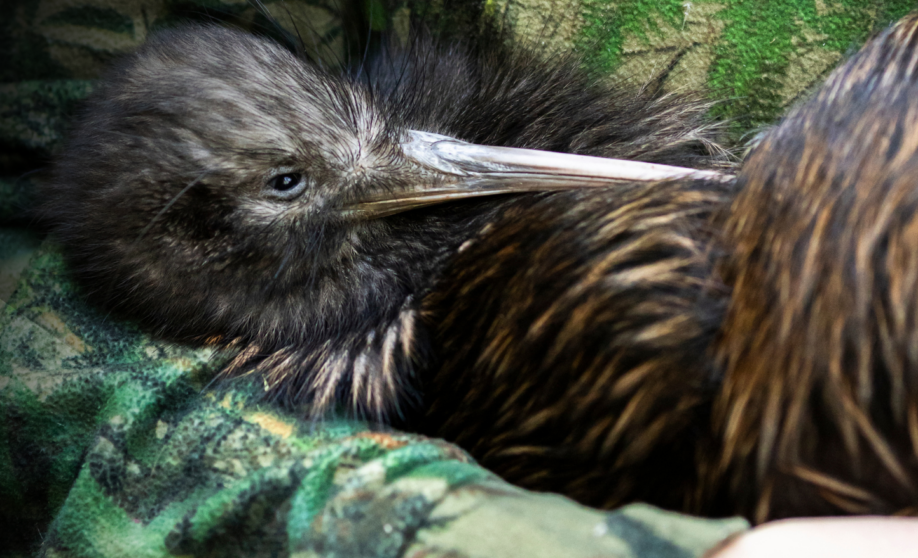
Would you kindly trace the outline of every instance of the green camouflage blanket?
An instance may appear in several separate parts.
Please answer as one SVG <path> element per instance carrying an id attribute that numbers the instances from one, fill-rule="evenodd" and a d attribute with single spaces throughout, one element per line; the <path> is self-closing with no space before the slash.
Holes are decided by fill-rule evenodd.
<path id="1" fill-rule="evenodd" d="M 0 7 L 0 408 L 0 555 L 91 556 L 258 556 L 421 557 L 534 556 L 695 557 L 748 525 L 741 519 L 709 520 L 681 516 L 638 504 L 608 513 L 588 509 L 557 496 L 522 492 L 474 464 L 463 451 L 444 442 L 343 421 L 307 423 L 257 401 L 259 386 L 210 384 L 225 355 L 160 342 L 87 306 L 70 283 L 56 247 L 31 226 L 32 189 L 60 142 L 72 111 L 108 62 L 141 44 L 150 30 L 188 19 L 217 19 L 251 27 L 265 17 L 246 0 L 5 0 Z M 661 76 L 669 90 L 704 87 L 723 101 L 713 111 L 730 121 L 736 139 L 772 121 L 872 32 L 914 8 L 913 2 L 836 0 L 512 0 L 412 2 L 369 0 L 353 3 L 374 29 L 405 26 L 413 16 L 447 26 L 456 18 L 496 17 L 512 30 L 516 39 L 551 49 L 579 49 L 594 68 L 644 81 Z M 265 1 L 265 9 L 287 27 L 294 21 L 316 38 L 306 45 L 329 60 L 344 54 L 343 9 L 337 0 Z"/>

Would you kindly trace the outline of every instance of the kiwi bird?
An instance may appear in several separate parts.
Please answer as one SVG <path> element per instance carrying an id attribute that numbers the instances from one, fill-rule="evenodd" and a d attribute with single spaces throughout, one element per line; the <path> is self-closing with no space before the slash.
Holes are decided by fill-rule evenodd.
<path id="1" fill-rule="evenodd" d="M 875 39 L 831 75 L 816 95 L 768 132 L 746 158 L 734 183 L 685 179 L 613 190 L 570 192 L 518 203 L 497 217 L 450 261 L 424 302 L 439 359 L 423 388 L 428 404 L 424 428 L 463 445 L 486 466 L 522 486 L 566 493 L 585 503 L 607 507 L 638 499 L 707 515 L 740 513 L 756 521 L 799 515 L 914 514 L 918 509 L 918 108 L 918 16 L 911 15 Z"/>
<path id="2" fill-rule="evenodd" d="M 132 319 L 160 336 L 185 342 L 215 344 L 239 351 L 225 374 L 261 373 L 268 397 L 319 418 L 336 406 L 378 420 L 400 415 L 411 392 L 412 376 L 430 350 L 417 311 L 421 298 L 445 261 L 501 208 L 501 195 L 586 187 L 630 180 L 715 173 L 670 166 L 713 167 L 723 158 L 701 100 L 596 83 L 572 59 L 546 59 L 523 50 L 507 49 L 501 41 L 440 43 L 419 36 L 406 49 L 386 51 L 362 71 L 332 74 L 297 57 L 271 40 L 212 25 L 164 31 L 111 71 L 87 105 L 45 191 L 43 212 L 62 244 L 75 278 L 101 307 Z M 619 167 L 610 174 L 603 159 L 537 152 L 532 149 L 649 161 L 659 164 Z"/>

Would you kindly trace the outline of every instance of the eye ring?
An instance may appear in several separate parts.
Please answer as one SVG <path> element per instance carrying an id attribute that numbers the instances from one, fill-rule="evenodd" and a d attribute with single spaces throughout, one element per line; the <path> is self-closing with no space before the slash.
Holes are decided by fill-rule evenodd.
<path id="1" fill-rule="evenodd" d="M 304 174 L 299 172 L 290 172 L 276 175 L 267 180 L 265 188 L 266 192 L 273 197 L 284 199 L 292 199 L 300 195 L 306 188 L 308 184 L 308 180 Z"/>

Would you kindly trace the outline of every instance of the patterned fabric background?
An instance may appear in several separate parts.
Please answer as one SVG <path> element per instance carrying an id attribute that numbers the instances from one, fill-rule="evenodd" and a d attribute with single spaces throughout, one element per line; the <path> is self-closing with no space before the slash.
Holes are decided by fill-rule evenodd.
<path id="1" fill-rule="evenodd" d="M 508 485 L 474 464 L 458 447 L 413 435 L 377 432 L 357 422 L 307 423 L 257 403 L 258 384 L 211 385 L 210 381 L 226 356 L 159 342 L 86 306 L 68 280 L 57 249 L 31 225 L 32 190 L 62 139 L 74 109 L 109 62 L 140 45 L 152 30 L 187 20 L 218 20 L 250 28 L 265 28 L 268 20 L 253 0 L 6 0 L 0 7 L 0 309 L 0 547 L 2 555 L 105 556 L 216 555 L 227 556 L 617 556 L 697 557 L 731 534 L 747 528 L 743 519 L 712 521 L 680 516 L 637 504 L 610 513 L 586 509 L 558 496 L 527 493 Z M 731 122 L 733 139 L 744 139 L 773 121 L 870 35 L 916 6 L 907 1 L 807 0 L 512 0 L 408 2 L 374 0 L 356 1 L 264 1 L 264 9 L 288 30 L 305 33 L 305 47 L 333 64 L 353 51 L 352 39 L 367 28 L 406 31 L 410 18 L 423 18 L 432 25 L 468 24 L 483 15 L 504 22 L 516 39 L 542 49 L 578 49 L 594 70 L 641 82 L 661 76 L 670 90 L 706 88 L 719 102 L 713 112 Z"/>

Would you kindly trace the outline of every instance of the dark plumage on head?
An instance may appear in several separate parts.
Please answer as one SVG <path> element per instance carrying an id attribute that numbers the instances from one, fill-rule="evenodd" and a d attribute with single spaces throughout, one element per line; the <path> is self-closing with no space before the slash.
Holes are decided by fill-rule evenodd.
<path id="1" fill-rule="evenodd" d="M 243 346 L 246 356 L 271 356 L 279 350 L 294 361 L 300 348 L 327 353 L 330 360 L 352 349 L 350 335 L 368 335 L 376 323 L 398 320 L 401 308 L 449 243 L 421 243 L 412 235 L 394 233 L 399 228 L 427 227 L 426 234 L 442 238 L 445 220 L 434 217 L 424 222 L 346 219 L 340 208 L 368 191 L 396 190 L 421 177 L 401 163 L 395 144 L 400 128 L 385 119 L 366 88 L 306 65 L 277 44 L 243 33 L 215 27 L 196 27 L 159 34 L 113 72 L 89 105 L 72 142 L 57 165 L 57 177 L 46 208 L 76 274 L 96 300 L 130 315 L 162 335 L 190 341 L 214 337 Z M 284 374 L 295 374 L 310 364 L 273 362 Z"/>
<path id="2" fill-rule="evenodd" d="M 499 39 L 445 44 L 422 38 L 378 56 L 363 73 L 334 75 L 300 59 L 271 41 L 219 27 L 190 27 L 160 33 L 111 72 L 94 95 L 56 167 L 56 178 L 45 191 L 44 215 L 52 223 L 76 277 L 96 303 L 135 320 L 159 335 L 187 342 L 216 343 L 239 350 L 227 374 L 260 372 L 270 396 L 318 417 L 340 402 L 355 413 L 381 418 L 399 405 L 417 359 L 428 351 L 415 306 L 446 261 L 499 211 L 506 198 L 481 196 L 569 188 L 608 183 L 608 176 L 596 180 L 565 159 L 560 178 L 543 169 L 509 161 L 507 152 L 487 152 L 456 140 L 705 167 L 716 165 L 723 158 L 714 141 L 715 129 L 703 117 L 707 104 L 696 99 L 608 85 L 589 78 L 574 59 L 546 58 L 523 50 L 507 49 Z"/>

